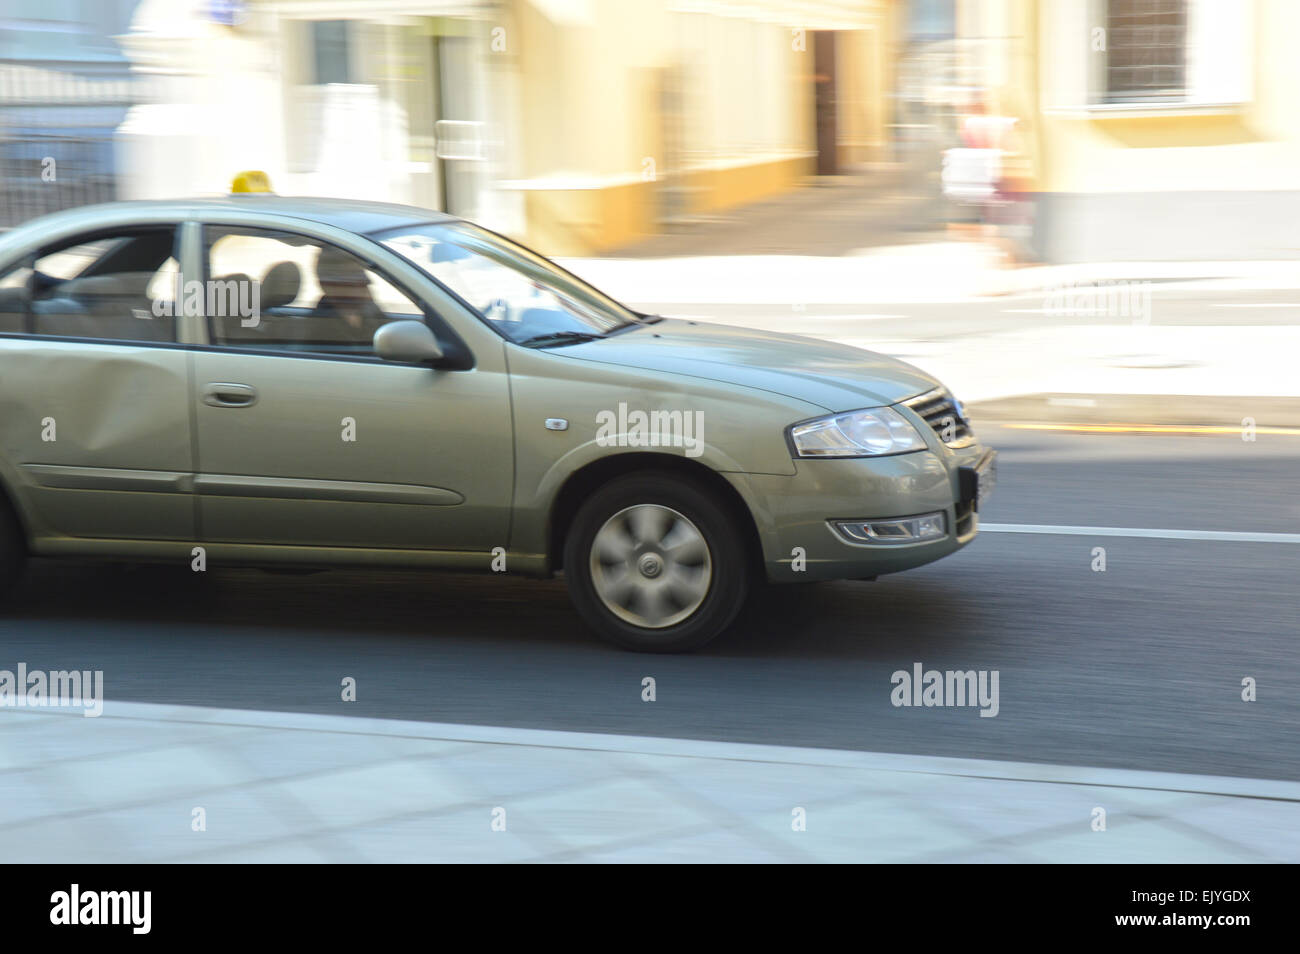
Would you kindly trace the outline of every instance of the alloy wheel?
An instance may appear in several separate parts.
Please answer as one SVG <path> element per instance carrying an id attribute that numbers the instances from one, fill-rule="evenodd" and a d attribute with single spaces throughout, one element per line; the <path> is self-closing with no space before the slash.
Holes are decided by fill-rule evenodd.
<path id="1" fill-rule="evenodd" d="M 713 578 L 712 554 L 702 533 L 691 520 L 672 508 L 656 504 L 637 504 L 613 514 L 596 533 L 591 546 L 590 571 L 596 595 L 610 612 L 629 624 L 650 629 L 671 627 L 693 615 L 707 597 Z"/>

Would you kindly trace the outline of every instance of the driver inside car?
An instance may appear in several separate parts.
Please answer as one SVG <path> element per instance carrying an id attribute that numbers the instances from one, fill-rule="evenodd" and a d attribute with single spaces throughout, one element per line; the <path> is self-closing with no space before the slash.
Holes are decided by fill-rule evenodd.
<path id="1" fill-rule="evenodd" d="M 361 262 L 342 251 L 328 246 L 321 249 L 316 265 L 317 280 L 322 290 L 322 295 L 315 307 L 315 317 L 341 320 L 353 333 L 349 337 L 367 341 L 388 318 L 372 297 L 369 278 Z"/>

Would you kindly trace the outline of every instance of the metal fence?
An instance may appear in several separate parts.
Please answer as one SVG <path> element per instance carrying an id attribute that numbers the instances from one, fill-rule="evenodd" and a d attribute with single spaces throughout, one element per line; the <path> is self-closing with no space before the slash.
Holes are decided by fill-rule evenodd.
<path id="1" fill-rule="evenodd" d="M 134 82 L 128 76 L 92 77 L 0 62 L 0 231 L 51 211 L 116 199 L 116 173 L 113 143 L 114 134 L 133 102 Z"/>

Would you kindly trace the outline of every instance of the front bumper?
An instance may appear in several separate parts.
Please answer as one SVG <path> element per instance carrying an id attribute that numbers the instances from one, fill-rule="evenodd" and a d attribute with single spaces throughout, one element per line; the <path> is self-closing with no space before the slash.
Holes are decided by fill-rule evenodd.
<path id="1" fill-rule="evenodd" d="M 748 504 L 759 533 L 767 575 L 772 582 L 801 582 L 872 577 L 924 565 L 958 550 L 974 539 L 979 525 L 971 473 L 992 452 L 977 443 L 960 449 L 935 449 L 879 458 L 795 460 L 795 476 L 724 474 Z M 946 535 L 930 541 L 873 544 L 849 542 L 833 526 L 834 521 L 902 518 L 936 512 L 945 514 Z"/>

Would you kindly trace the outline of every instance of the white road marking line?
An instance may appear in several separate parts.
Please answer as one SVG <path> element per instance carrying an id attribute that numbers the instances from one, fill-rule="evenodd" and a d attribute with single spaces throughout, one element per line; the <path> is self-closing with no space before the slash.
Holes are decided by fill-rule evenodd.
<path id="1" fill-rule="evenodd" d="M 997 780 L 1216 794 L 1300 802 L 1300 782 L 1275 779 L 1217 776 L 1055 764 L 773 745 L 465 724 L 453 724 L 327 714 L 214 708 L 210 707 L 105 700 L 102 718 L 123 720 L 426 739 L 500 745 L 757 762 L 981 778 Z M 81 710 L 50 707 L 21 709 L 0 705 L 0 721 L 8 712 L 19 718 L 62 717 L 82 719 Z"/>
<path id="2" fill-rule="evenodd" d="M 980 531 L 991 532 L 1060 535 L 1103 536 L 1235 542 L 1276 543 L 1300 544 L 1300 533 L 1224 531 L 1080 526 L 982 523 L 978 525 Z"/>
<path id="3" fill-rule="evenodd" d="M 1229 303 L 1213 304 L 1212 307 L 1223 308 L 1300 308 L 1300 303 Z"/>

